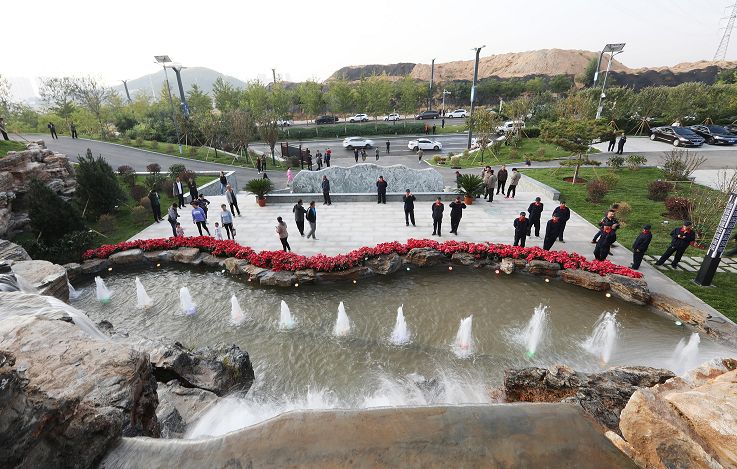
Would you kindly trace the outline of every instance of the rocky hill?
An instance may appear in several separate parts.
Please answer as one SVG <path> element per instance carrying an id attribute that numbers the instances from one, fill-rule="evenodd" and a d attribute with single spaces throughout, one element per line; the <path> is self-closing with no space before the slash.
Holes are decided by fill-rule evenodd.
<path id="1" fill-rule="evenodd" d="M 226 82 L 237 88 L 243 88 L 247 83 L 234 77 L 223 74 L 215 70 L 203 67 L 190 67 L 182 70 L 181 74 L 183 87 L 185 91 L 189 90 L 193 84 L 197 84 L 200 89 L 209 94 L 211 94 L 213 84 L 220 76 Z M 134 79 L 128 81 L 128 88 L 132 97 L 141 92 L 149 95 L 159 93 L 165 82 L 165 75 L 162 69 L 157 72 Z M 173 95 L 177 93 L 177 85 L 175 73 L 170 70 L 168 74 Z M 121 96 L 125 96 L 123 84 L 113 87 Z"/>

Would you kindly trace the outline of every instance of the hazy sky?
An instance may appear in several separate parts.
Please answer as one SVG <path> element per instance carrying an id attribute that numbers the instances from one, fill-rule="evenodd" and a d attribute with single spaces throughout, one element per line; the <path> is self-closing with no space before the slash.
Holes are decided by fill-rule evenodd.
<path id="1" fill-rule="evenodd" d="M 13 76 L 95 75 L 110 84 L 160 70 L 153 62 L 153 55 L 164 54 L 187 66 L 205 66 L 242 79 L 270 78 L 272 67 L 286 80 L 324 79 L 341 66 L 377 63 L 446 61 L 472 59 L 472 47 L 486 44 L 482 55 L 548 48 L 599 50 L 607 42 L 627 42 L 625 52 L 618 57 L 627 67 L 660 66 L 712 58 L 721 37 L 730 0 L 558 0 L 488 1 L 474 0 L 344 0 L 198 1 L 132 0 L 113 2 L 106 0 L 4 0 L 0 9 L 3 20 L 0 75 Z M 737 60 L 737 31 L 726 58 Z"/>

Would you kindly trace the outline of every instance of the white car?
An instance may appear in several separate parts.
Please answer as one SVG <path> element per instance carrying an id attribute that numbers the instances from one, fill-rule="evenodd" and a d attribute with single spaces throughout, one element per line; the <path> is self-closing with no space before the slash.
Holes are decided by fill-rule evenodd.
<path id="1" fill-rule="evenodd" d="M 343 147 L 349 150 L 353 150 L 355 148 L 364 148 L 368 149 L 374 146 L 374 141 L 367 139 L 363 137 L 348 137 L 343 140 Z"/>
<path id="2" fill-rule="evenodd" d="M 508 121 L 501 125 L 497 127 L 497 131 L 501 133 L 506 133 L 518 129 L 525 129 L 525 122 L 518 120 L 514 121 Z"/>
<path id="3" fill-rule="evenodd" d="M 418 138 L 420 139 L 408 141 L 408 148 L 413 151 L 418 151 L 419 149 L 426 150 L 433 150 L 438 151 L 442 149 L 442 143 L 438 141 L 425 138 Z"/>
<path id="4" fill-rule="evenodd" d="M 366 114 L 357 114 L 349 118 L 349 122 L 353 123 L 356 122 L 368 122 L 370 117 Z"/>
<path id="5" fill-rule="evenodd" d="M 276 122 L 277 126 L 283 127 L 288 126 L 290 126 L 294 124 L 293 120 L 287 119 L 278 119 Z"/>
<path id="6" fill-rule="evenodd" d="M 479 142 L 478 138 L 474 137 L 473 136 L 471 143 L 472 150 L 474 148 L 479 148 Z M 492 137 L 492 140 L 501 142 L 505 140 L 507 136 L 503 135 L 496 137 Z M 488 146 L 491 142 L 489 142 Z"/>
<path id="7" fill-rule="evenodd" d="M 446 117 L 451 118 L 466 118 L 467 116 L 467 111 L 464 109 L 456 109 L 446 114 Z"/>
<path id="8" fill-rule="evenodd" d="M 400 115 L 397 113 L 392 113 L 384 117 L 384 120 L 387 121 L 396 121 L 400 120 Z"/>

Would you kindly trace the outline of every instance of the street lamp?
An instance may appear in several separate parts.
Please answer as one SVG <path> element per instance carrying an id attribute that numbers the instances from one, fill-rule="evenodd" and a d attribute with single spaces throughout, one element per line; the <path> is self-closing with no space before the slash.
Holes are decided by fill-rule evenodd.
<path id="1" fill-rule="evenodd" d="M 428 106 L 430 111 L 432 110 L 432 93 L 433 89 L 434 73 L 434 65 L 435 59 L 433 58 L 431 62 L 431 78 L 429 88 Z"/>
<path id="2" fill-rule="evenodd" d="M 600 119 L 603 108 L 603 100 L 606 96 L 605 93 L 605 89 L 608 76 L 614 56 L 622 52 L 625 45 L 625 43 L 615 43 L 611 44 L 607 44 L 602 51 L 600 55 L 594 77 L 594 84 L 595 86 L 598 79 L 599 70 L 602 58 L 605 53 L 610 53 L 609 58 L 602 86 L 602 90 L 600 95 L 598 107 L 597 108 L 596 119 Z"/>
<path id="3" fill-rule="evenodd" d="M 175 126 L 180 155 L 184 154 L 183 153 L 180 134 L 179 124 L 176 117 L 173 104 L 173 100 L 171 95 L 170 84 L 168 78 L 167 68 L 167 64 L 171 64 L 172 62 L 168 55 L 158 55 L 154 57 L 157 63 L 162 64 L 165 74 L 165 79 L 167 87 L 167 91 L 169 98 L 172 117 Z"/>
<path id="4" fill-rule="evenodd" d="M 480 46 L 471 50 L 475 50 L 475 61 L 473 79 L 471 91 L 470 104 L 470 114 L 471 118 L 468 122 L 469 126 L 467 148 L 470 149 L 472 140 L 473 117 L 475 98 L 475 91 L 478 74 L 479 56 L 480 52 L 482 48 L 487 47 L 484 45 Z"/>
<path id="5" fill-rule="evenodd" d="M 447 89 L 443 89 L 442 104 L 442 111 L 444 114 L 445 110 L 445 96 L 451 94 L 451 92 L 446 90 Z"/>
<path id="6" fill-rule="evenodd" d="M 123 84 L 127 99 L 129 103 L 132 102 L 129 92 L 127 84 L 127 80 L 121 80 Z"/>

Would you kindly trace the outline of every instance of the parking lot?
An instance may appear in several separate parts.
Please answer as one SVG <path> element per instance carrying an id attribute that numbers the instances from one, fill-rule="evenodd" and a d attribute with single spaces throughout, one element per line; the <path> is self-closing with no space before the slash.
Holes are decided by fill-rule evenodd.
<path id="1" fill-rule="evenodd" d="M 700 147 L 685 147 L 686 150 L 704 155 L 706 160 L 700 167 L 700 169 L 714 169 L 733 168 L 737 167 L 737 145 L 714 145 L 704 144 Z M 647 164 L 652 165 L 661 164 L 663 155 L 676 147 L 667 142 L 650 140 L 648 136 L 638 137 L 628 136 L 624 148 L 624 154 L 641 154 L 649 159 Z M 602 152 L 602 153 L 592 155 L 592 159 L 599 161 L 604 162 L 612 155 L 612 152 L 607 152 L 608 142 L 591 145 Z"/>

